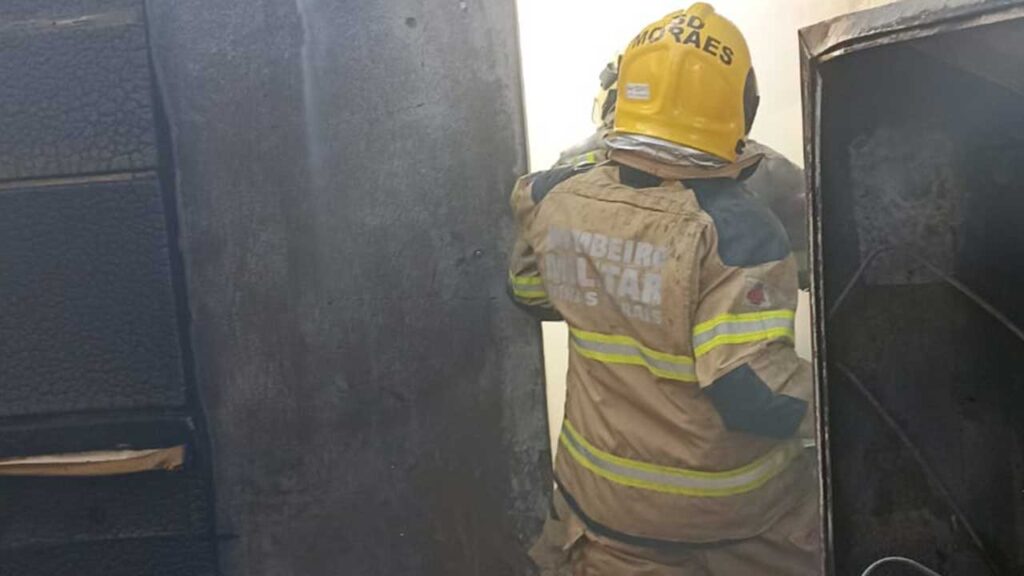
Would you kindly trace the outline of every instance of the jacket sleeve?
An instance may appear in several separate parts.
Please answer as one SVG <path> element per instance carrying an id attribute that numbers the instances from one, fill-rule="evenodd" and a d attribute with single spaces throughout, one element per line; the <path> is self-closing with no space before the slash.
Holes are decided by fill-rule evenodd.
<path id="1" fill-rule="evenodd" d="M 754 172 L 744 183 L 744 187 L 756 198 L 764 202 L 781 223 L 786 232 L 798 266 L 799 287 L 802 291 L 809 289 L 809 246 L 808 229 L 806 224 L 807 196 L 803 170 L 776 151 L 760 143 L 749 142 L 745 153 L 760 153 L 765 156 Z"/>
<path id="2" fill-rule="evenodd" d="M 549 299 L 538 266 L 537 255 L 527 239 L 525 231 L 531 219 L 534 206 L 531 190 L 534 176 L 528 175 L 520 179 L 512 193 L 511 203 L 517 226 L 517 236 L 509 259 L 508 282 L 508 294 L 518 306 L 540 320 L 551 321 L 562 320 Z"/>
<path id="3" fill-rule="evenodd" d="M 813 390 L 811 365 L 798 357 L 794 348 L 794 325 L 797 300 L 797 266 L 781 224 L 766 210 L 738 200 L 732 202 L 718 198 L 718 205 L 711 210 L 716 225 L 708 227 L 698 250 L 703 259 L 699 277 L 699 294 L 692 337 L 697 376 L 703 391 L 711 400 L 728 429 L 771 438 L 813 437 Z"/>

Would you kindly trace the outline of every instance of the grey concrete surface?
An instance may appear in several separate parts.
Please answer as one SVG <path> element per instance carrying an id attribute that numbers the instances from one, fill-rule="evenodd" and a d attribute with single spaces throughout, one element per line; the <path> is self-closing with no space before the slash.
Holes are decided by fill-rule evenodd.
<path id="1" fill-rule="evenodd" d="M 254 0 L 147 2 L 154 58 L 173 141 L 196 366 L 213 438 L 222 566 L 226 575 L 496 575 L 529 573 L 525 551 L 546 513 L 549 463 L 538 327 L 504 299 L 505 250 L 512 233 L 506 198 L 516 176 L 525 171 L 525 147 L 513 2 L 500 0 L 357 2 Z"/>

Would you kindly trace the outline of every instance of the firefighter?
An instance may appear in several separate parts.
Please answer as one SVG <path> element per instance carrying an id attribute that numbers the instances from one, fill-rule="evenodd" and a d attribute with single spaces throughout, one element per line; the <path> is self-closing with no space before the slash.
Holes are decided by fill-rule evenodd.
<path id="1" fill-rule="evenodd" d="M 704 2 L 653 23 L 632 40 L 622 57 L 613 129 L 604 138 L 608 154 L 598 162 L 567 165 L 521 178 L 511 196 L 519 233 L 510 262 L 509 289 L 516 302 L 541 319 L 564 319 L 570 327 L 570 350 L 566 412 L 555 469 L 565 530 L 558 538 L 576 575 L 807 575 L 819 573 L 817 499 L 813 462 L 802 450 L 802 439 L 812 437 L 811 371 L 793 350 L 798 268 L 785 231 L 775 215 L 743 188 L 763 156 L 743 152 L 758 105 L 756 80 L 745 40 L 737 28 Z"/>
<path id="2" fill-rule="evenodd" d="M 567 166 L 581 167 L 596 164 L 607 159 L 607 149 L 605 145 L 605 138 L 610 132 L 614 126 L 614 115 L 617 98 L 618 67 L 622 56 L 618 56 L 606 65 L 599 75 L 600 88 L 593 104 L 592 119 L 596 127 L 595 132 L 585 139 L 562 151 L 555 168 Z"/>
<path id="3" fill-rule="evenodd" d="M 764 144 L 748 139 L 743 153 L 749 155 L 761 155 L 762 159 L 753 173 L 745 182 L 745 190 L 763 202 L 782 221 L 798 264 L 799 285 L 801 290 L 809 290 L 809 239 L 805 218 L 807 198 L 802 170 L 783 155 Z M 562 151 L 554 168 L 572 166 L 579 169 L 589 165 L 595 165 L 607 159 L 608 150 L 605 139 L 614 127 L 614 116 L 618 90 L 617 84 L 620 55 L 609 62 L 602 70 L 599 76 L 600 87 L 593 104 L 592 119 L 596 127 L 596 131 L 585 139 Z"/>

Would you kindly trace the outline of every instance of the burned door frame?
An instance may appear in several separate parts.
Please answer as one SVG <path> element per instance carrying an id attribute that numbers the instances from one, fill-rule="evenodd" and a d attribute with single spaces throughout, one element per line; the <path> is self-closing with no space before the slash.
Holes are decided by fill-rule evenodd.
<path id="1" fill-rule="evenodd" d="M 821 152 L 823 86 L 821 68 L 834 59 L 865 50 L 913 41 L 940 34 L 1024 18 L 1024 0 L 957 0 L 946 2 L 934 0 L 907 0 L 875 9 L 843 16 L 802 29 L 799 34 L 801 57 L 804 132 L 805 175 L 810 196 L 808 224 L 811 238 L 813 344 L 817 401 L 817 429 L 819 444 L 822 533 L 824 546 L 822 574 L 838 574 L 834 561 L 833 484 L 830 439 L 827 335 L 831 304 L 827 302 L 824 286 L 823 237 L 822 169 Z"/>

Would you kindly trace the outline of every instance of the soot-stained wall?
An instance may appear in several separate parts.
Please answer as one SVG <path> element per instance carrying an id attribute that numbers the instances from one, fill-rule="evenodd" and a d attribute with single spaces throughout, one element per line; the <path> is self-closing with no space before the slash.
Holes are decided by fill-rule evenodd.
<path id="1" fill-rule="evenodd" d="M 209 417 L 215 456 L 222 566 L 227 575 L 525 574 L 529 569 L 524 551 L 546 512 L 549 475 L 539 330 L 504 299 L 504 251 L 512 233 L 506 198 L 516 176 L 525 171 L 525 147 L 513 3 L 498 0 L 357 2 L 318 0 L 181 0 L 148 3 L 155 62 L 172 134 L 197 371 Z"/>

